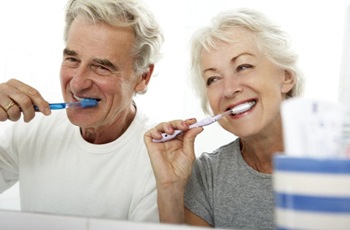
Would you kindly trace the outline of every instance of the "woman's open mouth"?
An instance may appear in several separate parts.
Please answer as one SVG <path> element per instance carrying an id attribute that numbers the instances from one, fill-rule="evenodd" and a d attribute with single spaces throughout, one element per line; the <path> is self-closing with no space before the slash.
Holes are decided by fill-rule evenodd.
<path id="1" fill-rule="evenodd" d="M 251 100 L 253 101 L 249 101 L 238 105 L 230 109 L 232 113 L 232 115 L 236 115 L 241 114 L 249 110 L 255 106 L 256 102 L 256 100 Z"/>

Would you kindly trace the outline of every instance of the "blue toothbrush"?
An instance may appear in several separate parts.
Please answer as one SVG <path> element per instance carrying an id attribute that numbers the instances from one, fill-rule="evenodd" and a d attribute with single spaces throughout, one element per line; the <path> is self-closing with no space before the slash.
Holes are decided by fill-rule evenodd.
<path id="1" fill-rule="evenodd" d="M 50 103 L 49 106 L 51 110 L 55 110 L 64 109 L 71 107 L 82 108 L 89 108 L 94 107 L 98 105 L 98 100 L 94 99 L 86 98 L 87 99 L 83 99 L 77 102 L 63 103 Z M 34 110 L 36 111 L 40 111 L 39 110 L 37 106 L 34 106 Z"/>

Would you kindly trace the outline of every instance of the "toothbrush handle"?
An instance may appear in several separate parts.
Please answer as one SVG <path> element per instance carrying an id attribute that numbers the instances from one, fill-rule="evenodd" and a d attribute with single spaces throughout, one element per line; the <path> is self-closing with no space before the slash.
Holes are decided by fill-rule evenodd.
<path id="1" fill-rule="evenodd" d="M 168 141 L 173 139 L 178 135 L 182 133 L 182 131 L 180 130 L 175 130 L 173 134 L 170 135 L 166 133 L 162 133 L 161 136 L 162 134 L 162 139 L 159 140 L 153 139 L 153 142 L 159 143 Z"/>
<path id="2" fill-rule="evenodd" d="M 214 116 L 216 117 L 208 117 L 201 120 L 189 126 L 190 129 L 198 127 L 206 126 L 211 124 L 218 120 L 218 116 Z"/>
<path id="3" fill-rule="evenodd" d="M 189 126 L 190 129 L 198 127 L 206 126 L 211 124 L 213 123 L 222 117 L 221 113 L 220 115 L 215 116 L 206 118 L 195 123 Z M 153 139 L 153 142 L 159 143 L 161 142 L 165 142 L 173 139 L 178 135 L 182 133 L 182 131 L 180 130 L 175 130 L 173 134 L 170 135 L 166 133 L 162 133 L 162 139 L 159 140 Z"/>
<path id="4" fill-rule="evenodd" d="M 50 106 L 50 109 L 55 110 L 64 109 L 68 106 L 67 105 L 66 103 L 56 103 L 48 105 Z"/>
<path id="5" fill-rule="evenodd" d="M 65 109 L 66 107 L 66 103 L 52 103 L 54 104 L 49 104 L 50 109 L 53 110 Z M 34 104 L 34 109 L 35 111 L 39 111 L 39 108 L 35 105 Z"/>

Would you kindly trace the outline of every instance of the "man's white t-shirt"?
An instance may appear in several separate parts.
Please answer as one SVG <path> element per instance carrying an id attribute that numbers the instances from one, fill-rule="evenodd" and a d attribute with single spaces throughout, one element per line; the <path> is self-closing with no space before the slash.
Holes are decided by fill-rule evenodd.
<path id="1" fill-rule="evenodd" d="M 108 218 L 124 220 L 159 222 L 158 216 L 155 180 L 146 148 L 143 141 L 143 134 L 154 125 L 138 109 L 134 120 L 124 134 L 116 140 L 110 143 L 97 145 L 86 142 L 81 136 L 79 127 L 72 125 L 66 115 L 65 111 L 55 111 L 48 117 L 38 115 L 30 123 L 18 122 L 8 125 L 0 125 L 0 193 L 19 181 L 21 210 L 28 211 L 90 217 L 95 218 Z"/>

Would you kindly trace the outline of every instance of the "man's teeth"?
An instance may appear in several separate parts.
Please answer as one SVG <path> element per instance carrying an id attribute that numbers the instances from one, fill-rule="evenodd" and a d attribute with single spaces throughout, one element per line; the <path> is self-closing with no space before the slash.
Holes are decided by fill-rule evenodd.
<path id="1" fill-rule="evenodd" d="M 75 99 L 79 101 L 86 100 L 87 99 L 91 99 L 99 101 L 99 99 L 91 98 L 83 98 L 76 96 L 74 96 Z"/>
<path id="2" fill-rule="evenodd" d="M 85 98 L 81 98 L 74 95 L 74 98 L 79 101 L 83 100 Z"/>

